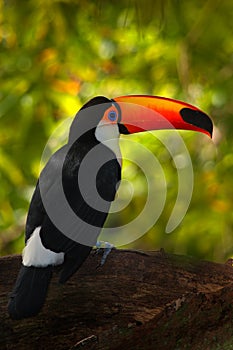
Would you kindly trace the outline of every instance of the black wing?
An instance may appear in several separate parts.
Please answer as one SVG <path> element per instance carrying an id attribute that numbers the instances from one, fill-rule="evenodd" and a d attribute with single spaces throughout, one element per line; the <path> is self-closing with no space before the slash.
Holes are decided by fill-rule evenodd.
<path id="1" fill-rule="evenodd" d="M 27 241 L 30 237 L 36 228 L 43 225 L 43 223 L 47 216 L 46 210 L 45 210 L 41 196 L 40 188 L 39 183 L 40 185 L 40 178 L 37 182 L 36 187 L 31 200 L 27 217 L 25 235 L 25 241 Z M 46 178 L 46 181 L 43 181 L 43 184 L 44 192 L 48 193 L 54 183 L 54 178 L 55 174 L 59 171 L 59 165 L 67 151 L 67 146 L 64 146 L 55 153 L 53 155 L 50 159 L 42 172 L 42 175 L 45 171 L 47 176 L 43 176 L 43 180 Z"/>
<path id="2" fill-rule="evenodd" d="M 32 209 L 36 207 L 41 209 L 39 216 L 42 220 L 40 235 L 43 244 L 46 248 L 56 252 L 65 252 L 65 257 L 64 266 L 60 281 L 64 282 L 78 269 L 90 252 L 98 237 L 107 217 L 111 202 L 114 198 L 121 175 L 121 171 L 120 166 L 112 151 L 103 145 L 99 144 L 97 151 L 93 153 L 92 161 L 89 161 L 86 175 L 84 174 L 84 180 L 88 180 L 90 174 L 95 174 L 95 170 L 96 160 L 101 159 L 102 165 L 96 175 L 95 182 L 95 189 L 91 186 L 87 186 L 85 190 L 85 196 L 82 195 L 79 181 L 80 167 L 85 156 L 88 152 L 87 146 L 77 142 L 67 152 L 67 148 L 53 156 L 43 172 L 36 190 L 32 205 Z M 61 193 L 57 191 L 59 179 L 58 173 L 62 164 L 62 187 L 65 197 L 61 198 Z M 70 218 L 70 211 L 75 214 L 76 219 L 73 223 Z M 69 212 L 63 210 L 65 200 L 69 207 Z M 105 200 L 104 205 L 98 208 L 101 197 Z M 47 205 L 37 205 L 42 203 L 41 194 Z M 68 232 L 68 228 L 73 230 L 73 236 Z M 87 199 L 91 199 L 91 205 L 87 204 Z M 97 189 L 98 196 L 92 194 Z M 28 226 L 33 227 L 31 221 L 29 221 Z M 38 223 L 39 219 L 37 221 L 34 219 L 33 223 Z M 33 218 L 34 214 L 29 216 Z"/>
<path id="3" fill-rule="evenodd" d="M 41 199 L 39 187 L 39 182 L 37 182 L 36 187 L 31 200 L 26 223 L 25 239 L 26 243 L 27 241 L 30 237 L 35 229 L 36 228 L 42 225 L 42 223 L 46 215 L 43 204 Z"/>

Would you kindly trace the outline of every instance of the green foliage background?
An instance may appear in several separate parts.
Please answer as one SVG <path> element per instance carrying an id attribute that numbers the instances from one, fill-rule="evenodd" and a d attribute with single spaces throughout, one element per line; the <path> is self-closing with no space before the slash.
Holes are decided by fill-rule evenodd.
<path id="1" fill-rule="evenodd" d="M 166 176 L 168 193 L 165 207 L 157 223 L 147 234 L 132 246 L 147 249 L 157 249 L 162 247 L 171 252 L 181 253 L 224 262 L 233 252 L 232 232 L 233 228 L 233 156 L 232 151 L 233 137 L 232 99 L 233 83 L 233 2 L 227 0 L 187 1 L 182 0 L 106 1 L 44 0 L 32 1 L 0 0 L 0 212 L 0 247 L 2 255 L 20 252 L 24 244 L 24 224 L 31 195 L 39 173 L 41 156 L 48 138 L 61 121 L 75 114 L 84 102 L 96 95 L 114 96 L 134 94 L 148 94 L 165 96 L 183 100 L 197 105 L 213 117 L 215 128 L 213 142 L 203 135 L 183 131 L 182 136 L 190 153 L 194 170 L 194 191 L 189 209 L 182 223 L 169 235 L 164 231 L 177 195 L 177 173 L 174 164 L 165 147 L 151 136 L 139 135 L 133 136 L 153 151 L 163 167 Z M 134 201 L 121 215 L 111 219 L 120 223 L 132 216 L 145 199 L 146 191 L 142 190 L 143 176 L 126 162 L 123 175 L 134 181 L 136 192 Z"/>

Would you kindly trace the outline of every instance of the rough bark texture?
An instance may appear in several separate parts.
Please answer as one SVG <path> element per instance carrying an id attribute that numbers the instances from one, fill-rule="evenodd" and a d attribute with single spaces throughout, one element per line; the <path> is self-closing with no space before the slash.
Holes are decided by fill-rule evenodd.
<path id="1" fill-rule="evenodd" d="M 21 256 L 12 256 L 0 258 L 0 349 L 24 349 L 64 349 L 94 349 L 98 350 L 117 349 L 169 349 L 216 350 L 233 348 L 233 275 L 232 260 L 225 265 L 203 261 L 197 261 L 188 257 L 169 255 L 163 252 L 142 252 L 113 250 L 103 267 L 99 267 L 101 256 L 93 252 L 81 268 L 66 285 L 58 285 L 59 268 L 54 269 L 54 274 L 45 306 L 40 314 L 36 317 L 20 321 L 13 321 L 9 319 L 6 308 L 8 295 L 14 283 L 21 261 Z"/>

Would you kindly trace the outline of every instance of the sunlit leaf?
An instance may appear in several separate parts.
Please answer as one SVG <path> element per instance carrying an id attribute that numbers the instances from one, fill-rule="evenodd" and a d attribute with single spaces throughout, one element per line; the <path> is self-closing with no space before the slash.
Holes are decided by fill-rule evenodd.
<path id="1" fill-rule="evenodd" d="M 61 122 L 74 115 L 87 100 L 96 95 L 102 95 L 112 98 L 119 95 L 140 94 L 162 95 L 187 101 L 198 106 L 211 115 L 216 125 L 213 138 L 214 143 L 204 136 L 190 132 L 181 133 L 191 158 L 194 173 L 193 194 L 189 208 L 181 224 L 169 236 L 165 231 L 177 197 L 177 164 L 184 167 L 184 159 L 180 153 L 173 158 L 163 143 L 149 135 L 136 135 L 130 139 L 148 148 L 162 168 L 166 187 L 158 170 L 153 176 L 157 186 L 158 197 L 154 204 L 156 210 L 161 202 L 163 185 L 167 189 L 164 207 L 158 220 L 145 236 L 133 243 L 133 247 L 152 249 L 164 248 L 168 251 L 193 255 L 199 257 L 222 261 L 233 255 L 233 190 L 232 186 L 233 170 L 233 120 L 232 116 L 233 66 L 233 56 L 232 23 L 233 3 L 229 0 L 200 2 L 148 0 L 144 1 L 78 1 L 73 0 L 7 1 L 0 0 L 0 161 L 0 224 L 3 231 L 0 241 L 1 250 L 5 253 L 20 252 L 23 244 L 23 228 L 29 200 L 41 169 L 43 151 L 48 145 L 48 155 L 59 146 L 63 134 L 56 131 Z M 131 190 L 130 181 L 135 187 L 135 198 L 122 212 L 110 215 L 108 224 L 119 225 L 138 214 L 146 201 L 147 191 L 145 177 L 139 167 L 128 160 L 123 162 L 123 176 L 127 181 L 122 186 L 122 200 L 126 200 Z M 135 156 L 135 148 L 122 145 L 122 152 L 125 158 Z M 139 161 L 144 160 L 142 154 L 136 153 Z M 148 212 L 145 223 L 153 212 Z M 164 139 L 172 136 L 163 133 Z"/>

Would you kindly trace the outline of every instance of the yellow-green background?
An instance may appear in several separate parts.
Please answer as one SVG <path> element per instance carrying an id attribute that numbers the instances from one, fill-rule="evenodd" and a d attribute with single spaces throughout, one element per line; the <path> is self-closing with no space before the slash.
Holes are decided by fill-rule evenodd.
<path id="1" fill-rule="evenodd" d="M 96 95 L 115 96 L 133 94 L 144 94 L 161 95 L 183 100 L 197 105 L 213 117 L 215 125 L 214 144 L 204 135 L 187 132 L 182 133 L 193 163 L 194 173 L 194 190 L 190 207 L 181 225 L 170 235 L 165 234 L 165 228 L 175 201 L 177 192 L 177 173 L 171 158 L 162 144 L 153 140 L 148 136 L 140 137 L 140 141 L 155 153 L 162 165 L 166 176 L 168 193 L 165 207 L 156 225 L 134 246 L 146 249 L 157 249 L 162 247 L 169 251 L 224 262 L 233 252 L 233 185 L 233 119 L 232 115 L 233 107 L 233 2 L 228 0 L 188 1 L 181 0 L 107 1 L 42 0 L 34 1 L 0 0 L 0 249 L 2 255 L 20 252 L 24 244 L 24 225 L 30 198 L 39 173 L 41 155 L 48 138 L 61 121 L 75 114 L 84 102 Z M 121 215 L 131 215 L 144 199 L 146 193 L 138 191 L 139 195 L 134 199 L 134 203 Z M 135 186 L 140 188 L 140 176 L 126 170 L 127 162 L 123 173 L 135 180 Z"/>

